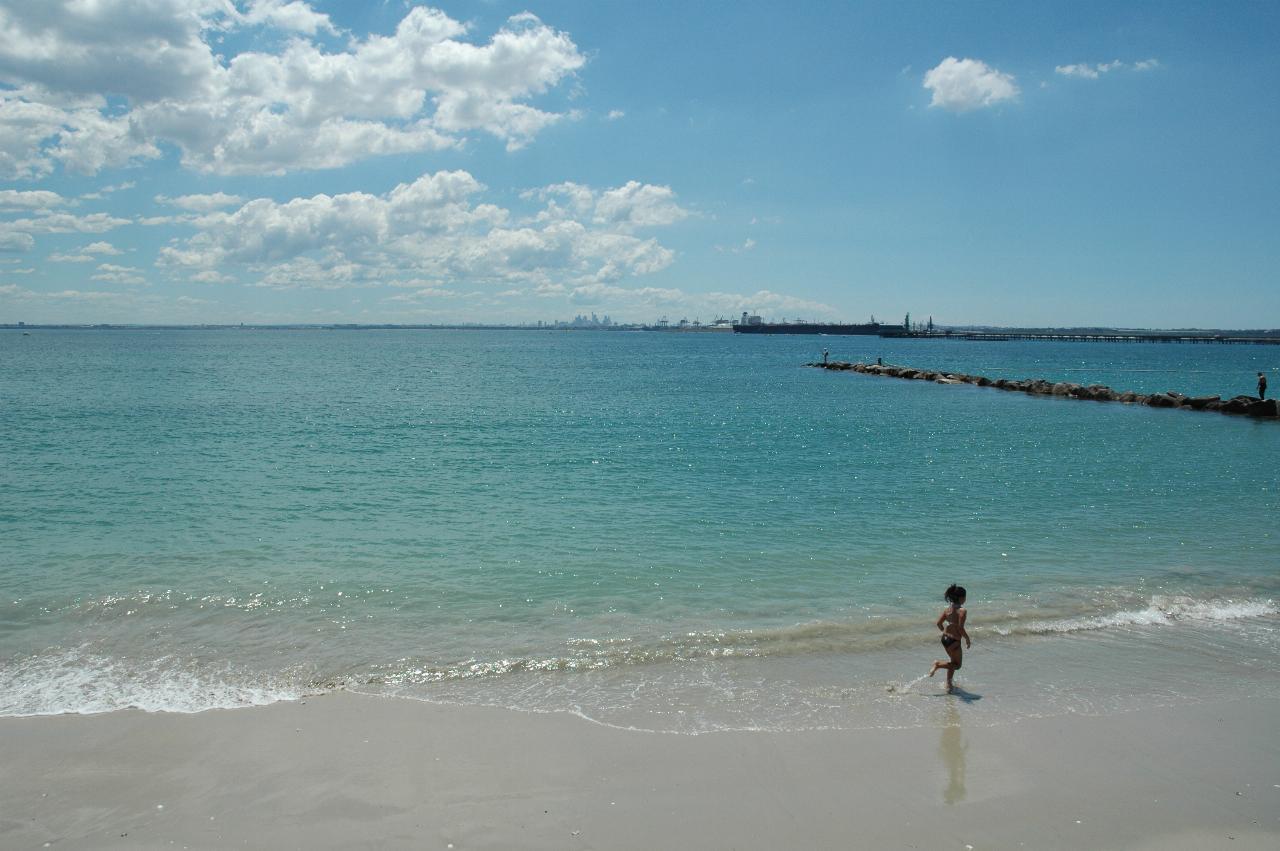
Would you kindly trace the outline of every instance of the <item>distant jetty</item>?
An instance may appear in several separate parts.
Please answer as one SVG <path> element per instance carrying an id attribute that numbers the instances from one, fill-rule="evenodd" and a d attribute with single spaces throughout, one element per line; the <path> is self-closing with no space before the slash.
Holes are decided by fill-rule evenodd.
<path id="1" fill-rule="evenodd" d="M 880 332 L 879 336 L 887 338 L 970 341 L 987 342 L 1016 341 L 1105 343 L 1158 343 L 1280 345 L 1280 336 L 1263 336 L 1234 333 L 1218 334 L 1187 332 L 1170 332 L 1148 331 L 1134 332 L 1106 331 L 1062 332 L 1029 330 L 977 331 L 943 330 L 930 332 L 922 331 L 904 331 L 895 329 Z"/>
<path id="2" fill-rule="evenodd" d="M 1131 391 L 1117 391 L 1101 384 L 1085 385 L 1069 382 L 1053 382 L 1042 379 L 992 379 L 982 376 L 915 368 L 903 366 L 832 361 L 828 363 L 811 363 L 807 366 L 836 371 L 852 371 L 865 374 L 954 385 L 967 384 L 1035 395 L 1060 397 L 1102 402 L 1118 402 L 1160 408 L 1177 408 L 1199 411 L 1209 411 L 1271 419 L 1280 418 L 1280 407 L 1275 400 L 1243 395 L 1224 400 L 1217 396 L 1189 397 L 1176 391 L 1148 394 L 1142 394 Z"/>

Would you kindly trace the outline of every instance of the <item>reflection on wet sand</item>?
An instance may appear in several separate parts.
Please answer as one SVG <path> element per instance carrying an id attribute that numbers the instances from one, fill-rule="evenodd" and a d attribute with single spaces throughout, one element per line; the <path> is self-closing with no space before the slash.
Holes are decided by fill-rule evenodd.
<path id="1" fill-rule="evenodd" d="M 956 704 L 949 702 L 945 711 L 939 749 L 948 774 L 948 782 L 943 794 L 943 799 L 946 804 L 951 805 L 964 800 L 966 794 L 965 779 L 965 759 L 968 745 L 960 725 L 960 714 Z"/>

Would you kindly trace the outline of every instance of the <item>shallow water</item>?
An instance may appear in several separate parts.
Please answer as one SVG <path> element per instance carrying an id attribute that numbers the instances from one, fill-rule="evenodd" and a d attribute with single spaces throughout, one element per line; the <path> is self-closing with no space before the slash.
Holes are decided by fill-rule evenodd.
<path id="1" fill-rule="evenodd" d="M 1280 649 L 1279 425 L 1218 415 L 1066 400 L 802 368 L 821 354 L 999 376 L 1059 379 L 1144 391 L 1243 394 L 1279 354 L 1273 347 L 932 341 L 606 332 L 365 331 L 41 331 L 0 334 L 5 363 L 0 448 L 0 714 L 101 711 L 130 706 L 185 711 L 260 703 L 336 688 L 582 714 L 605 723 L 669 730 L 913 725 L 941 688 L 935 680 L 904 688 L 940 653 L 932 624 L 949 581 L 967 585 L 975 646 L 961 675 L 966 713 L 991 720 L 1067 711 L 1103 712 L 1204 695 L 1273 693 Z"/>

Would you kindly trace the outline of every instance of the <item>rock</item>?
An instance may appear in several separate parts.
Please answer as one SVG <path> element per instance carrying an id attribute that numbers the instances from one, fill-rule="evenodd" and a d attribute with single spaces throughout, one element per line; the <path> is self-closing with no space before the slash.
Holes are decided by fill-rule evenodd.
<path id="1" fill-rule="evenodd" d="M 1079 398 L 1100 401 L 1115 401 L 1117 394 L 1109 387 L 1105 385 L 1095 384 L 1081 389 Z"/>
<path id="2" fill-rule="evenodd" d="M 1189 397 L 1175 390 L 1146 395 L 1130 391 L 1118 392 L 1103 384 L 1082 385 L 1071 382 L 1052 382 L 1042 379 L 991 379 L 984 376 L 957 372 L 946 372 L 875 363 L 831 361 L 826 363 L 813 362 L 805 365 L 839 371 L 855 371 L 860 373 L 929 381 L 940 384 L 970 384 L 1010 391 L 1019 391 L 1034 395 L 1046 395 L 1098 401 L 1114 401 L 1160 408 L 1182 408 L 1213 411 L 1267 418 L 1280 418 L 1280 400 L 1262 400 L 1254 396 L 1240 395 L 1224 401 L 1217 396 Z"/>
<path id="3" fill-rule="evenodd" d="M 1276 400 L 1272 399 L 1270 400 L 1260 400 L 1250 403 L 1245 411 L 1249 416 L 1258 417 L 1277 417 L 1277 407 Z"/>
<path id="4" fill-rule="evenodd" d="M 1217 395 L 1211 396 L 1203 396 L 1186 398 L 1183 404 L 1195 410 L 1203 410 L 1207 408 L 1210 403 L 1221 401 Z"/>

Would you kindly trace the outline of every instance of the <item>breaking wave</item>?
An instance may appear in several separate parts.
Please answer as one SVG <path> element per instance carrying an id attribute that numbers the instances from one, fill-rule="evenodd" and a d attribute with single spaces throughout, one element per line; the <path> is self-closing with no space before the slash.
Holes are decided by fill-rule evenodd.
<path id="1" fill-rule="evenodd" d="M 1280 606 L 1273 600 L 1217 600 L 1201 601 L 1186 597 L 1157 597 L 1152 598 L 1148 606 L 1142 609 L 1120 611 L 1108 614 L 1076 616 L 995 626 L 993 631 L 1003 636 L 1030 635 L 1092 631 L 1120 627 L 1170 626 L 1183 622 L 1222 622 L 1280 614 Z"/>
<path id="2" fill-rule="evenodd" d="M 168 656 L 144 662 L 128 662 L 81 650 L 70 650 L 12 660 L 0 667 L 0 716 L 22 716 L 68 714 L 94 714 L 129 709 L 151 712 L 193 713 L 214 709 L 227 709 L 262 705 L 303 697 L 307 691 L 285 683 L 235 670 L 229 666 L 206 668 Z"/>
<path id="3" fill-rule="evenodd" d="M 827 657 L 843 666 L 845 657 L 910 652 L 937 640 L 927 621 L 895 614 L 848 620 L 817 621 L 769 628 L 683 631 L 662 636 L 576 637 L 544 652 L 483 651 L 470 658 L 409 657 L 359 663 L 334 660 L 326 673 L 296 657 L 286 670 L 263 672 L 232 661 L 195 660 L 172 652 L 149 659 L 118 658 L 87 646 L 70 649 L 57 648 L 0 661 L 0 716 L 103 713 L 126 709 L 186 713 L 264 705 L 340 689 L 398 692 L 432 684 L 464 685 L 470 681 L 525 683 L 509 675 L 614 671 L 661 665 L 710 664 L 727 675 L 735 661 Z M 996 636 L 1005 641 L 1054 634 L 1175 628 L 1188 625 L 1204 626 L 1280 615 L 1280 606 L 1274 598 L 1196 598 L 1180 596 L 1155 596 L 1144 606 L 1100 612 L 1038 609 L 1028 614 L 1009 612 L 993 617 L 984 608 L 972 627 L 975 638 Z"/>

